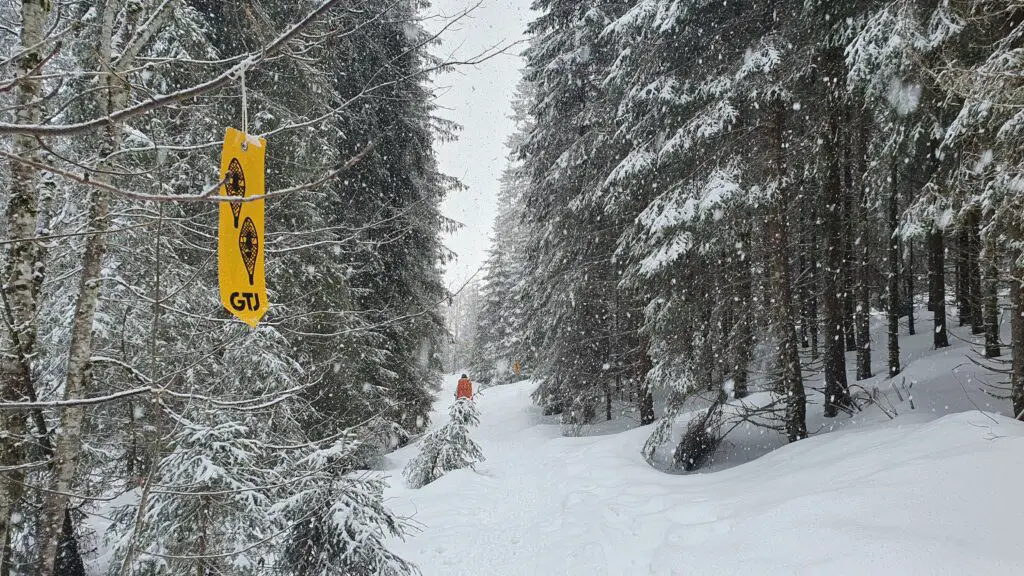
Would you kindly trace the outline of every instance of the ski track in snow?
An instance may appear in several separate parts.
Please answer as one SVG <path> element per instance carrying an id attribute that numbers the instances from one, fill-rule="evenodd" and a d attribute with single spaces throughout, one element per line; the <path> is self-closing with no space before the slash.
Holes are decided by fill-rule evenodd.
<path id="1" fill-rule="evenodd" d="M 458 470 L 419 490 L 405 489 L 401 470 L 417 448 L 416 444 L 387 456 L 391 486 L 386 494 L 394 511 L 411 519 L 419 528 L 404 540 L 390 543 L 400 555 L 418 564 L 426 576 L 543 575 L 822 574 L 1016 574 L 1019 518 L 1013 505 L 1024 470 L 1024 425 L 1003 416 L 972 411 L 973 404 L 992 410 L 1000 404 L 977 390 L 976 366 L 964 367 L 968 341 L 937 353 L 927 350 L 931 334 L 926 330 L 905 342 L 906 379 L 914 382 L 916 411 L 892 398 L 902 415 L 892 421 L 875 409 L 829 421 L 820 418 L 820 405 L 809 405 L 809 428 L 824 432 L 788 447 L 771 432 L 737 430 L 723 454 L 710 473 L 676 476 L 652 469 L 639 454 L 650 428 L 597 436 L 568 438 L 530 402 L 531 382 L 485 389 L 478 399 L 482 425 L 471 432 L 488 459 L 474 470 Z M 435 426 L 441 424 L 451 398 L 445 393 L 435 406 Z M 883 350 L 879 350 L 874 370 L 884 372 Z M 781 447 L 755 460 L 746 461 L 776 447 Z"/>

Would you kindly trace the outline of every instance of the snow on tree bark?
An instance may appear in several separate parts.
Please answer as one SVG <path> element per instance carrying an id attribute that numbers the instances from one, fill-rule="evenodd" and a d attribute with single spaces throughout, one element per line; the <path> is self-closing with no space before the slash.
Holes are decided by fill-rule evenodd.
<path id="1" fill-rule="evenodd" d="M 36 242 L 30 240 L 37 235 L 39 171 L 24 164 L 12 164 L 11 169 L 10 194 L 6 212 L 8 238 L 15 241 L 7 246 L 0 288 L 4 330 L 0 339 L 0 401 L 11 402 L 34 398 L 33 368 L 31 359 L 36 355 L 38 296 L 42 273 L 42 266 Z M 25 0 L 21 3 L 21 25 L 14 106 L 17 124 L 37 124 L 42 116 L 43 96 L 40 75 L 44 73 L 46 43 L 44 33 L 48 12 L 45 2 Z M 0 485 L 0 544 L 3 548 L 0 569 L 9 571 L 7 547 L 10 540 L 14 509 L 23 494 L 24 472 L 14 469 L 5 474 Z M 4 411 L 0 416 L 0 466 L 15 467 L 24 463 L 21 448 L 25 431 L 25 415 L 20 412 Z M 12 152 L 30 159 L 40 159 L 39 144 L 31 135 L 14 135 Z"/>
<path id="2" fill-rule="evenodd" d="M 66 376 L 63 393 L 64 401 L 85 398 L 90 385 L 90 370 L 93 351 L 94 323 L 98 306 L 109 223 L 109 192 L 94 186 L 89 192 L 88 229 L 81 264 L 80 278 L 72 325 Z M 57 561 L 59 537 L 65 511 L 70 505 L 84 435 L 85 406 L 71 406 L 63 409 L 55 435 L 53 476 L 50 490 L 45 493 L 39 538 L 40 569 L 43 574 L 52 574 Z M 97 54 L 101 66 L 108 69 L 112 66 L 115 17 L 120 7 L 119 0 L 107 0 L 102 6 Z M 119 149 L 119 129 L 115 124 L 104 128 L 99 147 L 100 161 L 97 166 L 95 178 L 99 183 L 110 185 L 116 167 L 105 160 Z M 121 107 L 125 90 L 119 78 L 108 74 L 103 81 L 104 90 L 96 91 L 95 109 L 104 116 Z"/>

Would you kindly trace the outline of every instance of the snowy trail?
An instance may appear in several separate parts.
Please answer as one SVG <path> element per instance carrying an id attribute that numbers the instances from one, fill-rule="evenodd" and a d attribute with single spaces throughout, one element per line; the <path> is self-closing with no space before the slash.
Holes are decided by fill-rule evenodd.
<path id="1" fill-rule="evenodd" d="M 920 412 L 868 428 L 833 432 L 782 448 L 755 461 L 711 474 L 672 476 L 651 469 L 638 453 L 649 429 L 597 437 L 565 438 L 530 404 L 531 383 L 487 389 L 479 399 L 481 426 L 472 432 L 488 460 L 473 470 L 456 471 L 417 491 L 403 488 L 400 472 L 417 447 L 408 447 L 389 456 L 391 507 L 420 525 L 421 531 L 394 545 L 397 552 L 418 564 L 427 576 L 456 575 L 792 574 L 1015 574 L 1018 514 L 1012 507 L 1020 478 L 1024 476 L 1024 426 L 1011 420 L 970 411 L 940 418 Z M 443 413 L 450 399 L 442 398 L 435 406 Z"/>

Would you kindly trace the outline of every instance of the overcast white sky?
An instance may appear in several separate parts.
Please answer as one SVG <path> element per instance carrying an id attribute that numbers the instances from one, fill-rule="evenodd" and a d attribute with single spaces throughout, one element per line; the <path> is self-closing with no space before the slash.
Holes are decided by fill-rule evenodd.
<path id="1" fill-rule="evenodd" d="M 446 239 L 445 244 L 459 255 L 458 260 L 448 265 L 445 282 L 456 291 L 479 269 L 485 259 L 495 215 L 498 181 L 506 160 L 505 141 L 513 129 L 510 102 L 520 75 L 522 60 L 518 56 L 524 46 L 518 45 L 508 54 L 500 55 L 473 67 L 464 66 L 435 78 L 440 116 L 459 123 L 463 129 L 457 142 L 438 144 L 437 152 L 441 170 L 461 180 L 468 189 L 452 193 L 441 208 L 446 215 L 464 224 L 463 229 Z M 445 32 L 442 45 L 433 49 L 437 56 L 465 60 L 497 45 L 505 45 L 520 40 L 533 13 L 529 9 L 532 0 L 482 0 L 481 4 L 467 17 Z M 453 16 L 475 5 L 478 0 L 434 0 L 430 14 Z M 433 19 L 427 25 L 436 31 L 442 19 Z"/>

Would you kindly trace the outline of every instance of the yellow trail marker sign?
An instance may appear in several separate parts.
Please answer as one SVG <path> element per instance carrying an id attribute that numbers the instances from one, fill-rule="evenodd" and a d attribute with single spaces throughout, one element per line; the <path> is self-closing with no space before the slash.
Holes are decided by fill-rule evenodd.
<path id="1" fill-rule="evenodd" d="M 521 372 L 521 366 L 519 362 L 520 361 L 514 361 L 513 366 L 514 375 L 519 376 Z"/>
<path id="2" fill-rule="evenodd" d="M 218 242 L 218 269 L 221 301 L 227 310 L 250 326 L 256 327 L 269 307 L 266 292 L 264 264 L 264 199 L 247 202 L 220 202 Z M 220 196 L 241 198 L 264 195 L 265 191 L 265 139 L 251 137 L 233 128 L 227 128 L 222 152 Z"/>

